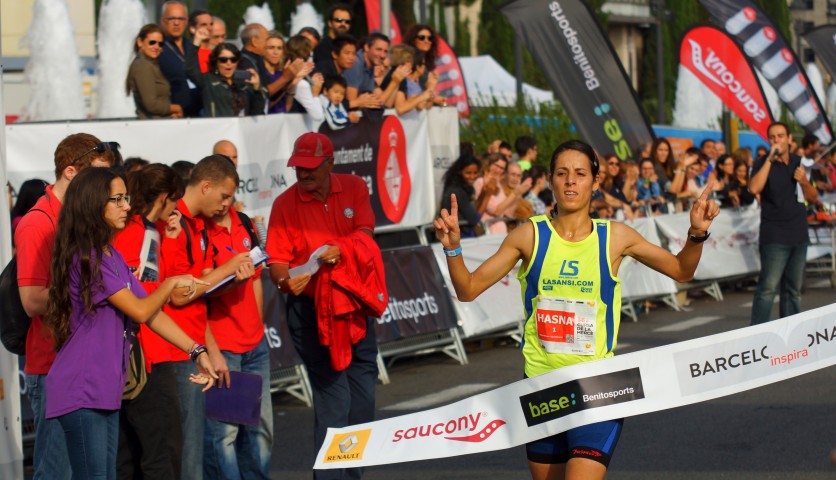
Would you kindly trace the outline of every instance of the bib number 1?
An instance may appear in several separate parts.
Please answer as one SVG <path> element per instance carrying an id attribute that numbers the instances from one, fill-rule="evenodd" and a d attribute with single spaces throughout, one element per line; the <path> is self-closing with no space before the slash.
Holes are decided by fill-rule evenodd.
<path id="1" fill-rule="evenodd" d="M 565 299 L 550 297 L 540 297 L 535 315 L 538 339 L 546 352 L 581 355 L 595 355 L 595 332 L 597 313 L 595 300 L 583 300 Z"/>

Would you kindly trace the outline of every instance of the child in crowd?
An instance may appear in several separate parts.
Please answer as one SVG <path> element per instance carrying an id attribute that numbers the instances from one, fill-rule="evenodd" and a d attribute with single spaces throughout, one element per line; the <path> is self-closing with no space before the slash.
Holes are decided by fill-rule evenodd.
<path id="1" fill-rule="evenodd" d="M 341 76 L 328 76 L 325 80 L 323 86 L 323 93 L 319 97 L 325 113 L 325 119 L 331 130 L 338 130 L 344 128 L 350 123 L 357 123 L 360 115 L 356 112 L 348 113 L 344 102 L 347 83 L 345 79 Z"/>

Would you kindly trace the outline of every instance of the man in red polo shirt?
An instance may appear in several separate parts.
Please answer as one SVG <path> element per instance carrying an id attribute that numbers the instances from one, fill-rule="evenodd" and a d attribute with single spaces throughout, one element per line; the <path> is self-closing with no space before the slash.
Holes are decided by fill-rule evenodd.
<path id="1" fill-rule="evenodd" d="M 235 254 L 216 267 L 213 252 L 207 243 L 208 237 L 205 228 L 204 218 L 212 218 L 229 208 L 238 184 L 238 175 L 231 163 L 225 157 L 214 155 L 203 158 L 193 169 L 183 197 L 178 202 L 178 210 L 182 216 L 182 230 L 177 238 L 162 237 L 161 244 L 164 258 L 174 258 L 172 269 L 167 275 L 190 274 L 207 282 L 210 286 L 200 285 L 192 301 L 184 306 L 166 305 L 163 310 L 196 342 L 207 345 L 212 363 L 220 369 L 218 382 L 229 383 L 228 370 L 207 322 L 207 306 L 203 294 L 226 277 L 235 274 L 238 281 L 242 281 L 253 276 L 254 270 L 248 251 Z M 203 480 L 204 425 L 205 399 L 202 393 L 190 386 L 189 375 L 198 371 L 187 355 L 172 346 L 171 355 L 177 375 L 178 393 L 180 401 L 183 440 L 181 480 Z"/>
<path id="2" fill-rule="evenodd" d="M 327 427 L 341 427 L 373 420 L 377 369 L 376 361 L 377 349 L 373 322 L 367 317 L 365 337 L 351 346 L 352 361 L 345 370 L 339 371 L 332 368 L 329 348 L 319 344 L 315 298 L 317 277 L 305 274 L 290 278 L 289 268 L 305 264 L 314 251 L 338 238 L 361 232 L 372 236 L 375 223 L 367 184 L 359 176 L 333 173 L 333 145 L 325 135 L 311 132 L 297 138 L 288 166 L 295 167 L 297 182 L 274 201 L 268 227 L 267 249 L 271 278 L 281 291 L 289 293 L 287 301 L 287 322 L 295 347 L 307 368 L 314 392 L 315 426 L 314 438 L 317 451 L 323 443 Z M 360 478 L 363 469 L 315 470 L 314 478 Z M 341 258 L 340 248 L 332 244 L 318 257 L 329 264 L 337 264 Z"/>
<path id="3" fill-rule="evenodd" d="M 206 419 L 204 473 L 209 478 L 230 478 L 269 479 L 273 432 L 273 416 L 270 392 L 270 353 L 264 333 L 263 312 L 263 291 L 261 277 L 262 268 L 258 266 L 254 276 L 210 299 L 209 323 L 212 334 L 230 371 L 244 372 L 260 375 L 262 380 L 260 422 L 258 426 L 241 425 Z M 206 222 L 209 233 L 209 240 L 216 263 L 221 263 L 239 252 L 246 252 L 259 245 L 252 220 L 236 211 L 234 207 L 229 207 L 221 214 Z"/>
<path id="4" fill-rule="evenodd" d="M 83 133 L 69 135 L 58 144 L 54 156 L 56 182 L 46 188 L 46 193 L 22 219 L 15 232 L 16 255 L 18 264 L 18 285 L 23 307 L 32 320 L 27 336 L 25 361 L 26 387 L 34 416 L 35 428 L 35 445 L 33 457 L 35 479 L 69 479 L 71 473 L 63 429 L 56 419 L 45 420 L 46 391 L 43 384 L 56 355 L 53 340 L 43 325 L 42 315 L 46 312 L 50 279 L 50 267 L 60 208 L 67 188 L 78 172 L 88 167 L 111 167 L 116 157 L 111 149 L 115 148 L 116 143 L 103 143 L 96 137 Z"/>

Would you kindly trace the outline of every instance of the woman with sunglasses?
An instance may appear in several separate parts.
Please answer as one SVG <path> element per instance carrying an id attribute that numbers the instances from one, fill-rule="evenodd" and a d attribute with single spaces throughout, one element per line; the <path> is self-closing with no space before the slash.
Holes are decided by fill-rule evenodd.
<path id="1" fill-rule="evenodd" d="M 126 84 L 126 91 L 128 95 L 133 94 L 137 115 L 139 119 L 162 118 L 183 118 L 182 106 L 170 103 L 170 86 L 168 81 L 161 71 L 157 61 L 162 51 L 163 43 L 163 30 L 155 24 L 148 24 L 142 27 L 135 41 L 134 49 L 135 57 L 129 68 Z"/>
<path id="2" fill-rule="evenodd" d="M 65 433 L 73 479 L 115 478 L 120 405 L 125 384 L 130 344 L 129 338 L 133 321 L 146 324 L 156 333 L 189 355 L 197 363 L 200 374 L 191 376 L 192 382 L 206 384 L 204 391 L 211 387 L 217 377 L 206 353 L 206 347 L 195 343 L 159 308 L 174 298 L 190 298 L 195 294 L 199 280 L 189 275 L 171 277 L 163 281 L 156 290 L 148 295 L 112 243 L 115 233 L 126 226 L 131 201 L 122 177 L 112 168 L 89 168 L 81 171 L 67 189 L 59 218 L 51 267 L 52 280 L 45 322 L 55 342 L 58 353 L 46 379 L 47 399 L 45 418 L 57 418 Z"/>
<path id="3" fill-rule="evenodd" d="M 210 54 L 208 72 L 204 74 L 200 70 L 197 52 L 198 48 L 191 49 L 187 54 L 185 67 L 187 76 L 200 90 L 203 101 L 204 115 L 208 117 L 226 117 L 260 115 L 264 114 L 266 110 L 267 90 L 261 87 L 258 73 L 253 69 L 243 70 L 236 74 L 241 54 L 237 47 L 230 43 L 219 43 Z M 196 48 L 211 35 L 208 28 L 198 28 L 195 33 L 193 42 Z"/>
<path id="4" fill-rule="evenodd" d="M 435 61 L 438 54 L 438 36 L 431 26 L 424 24 L 417 24 L 410 27 L 404 35 L 403 43 L 410 45 L 424 53 L 424 59 L 425 71 L 419 76 L 419 82 L 422 88 L 426 88 L 429 79 L 431 75 L 438 76 L 434 71 L 436 66 Z M 433 104 L 442 106 L 446 106 L 446 98 L 437 95 L 432 98 Z M 438 80 L 436 76 L 436 85 Z"/>

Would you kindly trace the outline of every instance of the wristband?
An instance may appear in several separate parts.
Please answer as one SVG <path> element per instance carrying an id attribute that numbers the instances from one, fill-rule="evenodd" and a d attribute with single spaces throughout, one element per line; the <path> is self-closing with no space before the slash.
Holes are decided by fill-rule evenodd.
<path id="1" fill-rule="evenodd" d="M 460 246 L 453 250 L 448 250 L 444 247 L 443 250 L 444 254 L 448 257 L 454 257 L 460 255 L 462 252 L 462 247 Z"/>
<path id="2" fill-rule="evenodd" d="M 688 235 L 688 239 L 695 243 L 702 243 L 706 241 L 710 236 L 710 232 L 706 231 L 705 235 L 701 236 L 697 236 L 690 234 Z"/>
<path id="3" fill-rule="evenodd" d="M 194 362 L 196 362 L 197 357 L 202 353 L 206 353 L 208 348 L 204 345 L 198 345 L 192 349 L 189 353 L 189 355 L 190 359 Z"/>

